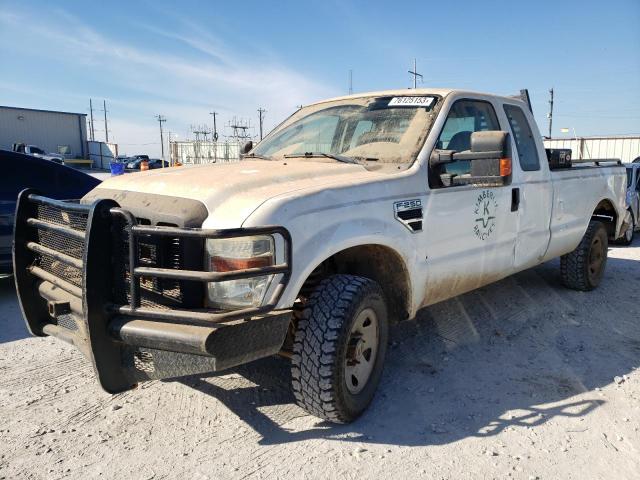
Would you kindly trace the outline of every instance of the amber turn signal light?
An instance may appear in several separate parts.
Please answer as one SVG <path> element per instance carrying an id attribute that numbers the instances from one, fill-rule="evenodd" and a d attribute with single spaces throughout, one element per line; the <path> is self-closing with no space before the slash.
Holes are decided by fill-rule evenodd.
<path id="1" fill-rule="evenodd" d="M 211 271 L 224 272 L 242 270 L 254 268 L 262 268 L 274 265 L 273 257 L 270 255 L 261 256 L 248 258 L 226 258 L 218 256 L 211 257 Z"/>
<path id="2" fill-rule="evenodd" d="M 511 158 L 506 157 L 508 158 L 501 158 L 500 161 L 500 176 L 505 177 L 511 175 L 512 171 L 512 162 Z"/>

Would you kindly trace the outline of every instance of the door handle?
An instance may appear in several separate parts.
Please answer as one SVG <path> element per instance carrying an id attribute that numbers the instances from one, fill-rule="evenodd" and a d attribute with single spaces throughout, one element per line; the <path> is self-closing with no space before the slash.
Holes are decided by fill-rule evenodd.
<path id="1" fill-rule="evenodd" d="M 511 213 L 512 212 L 518 211 L 520 202 L 520 189 L 517 187 L 512 189 L 511 209 Z"/>

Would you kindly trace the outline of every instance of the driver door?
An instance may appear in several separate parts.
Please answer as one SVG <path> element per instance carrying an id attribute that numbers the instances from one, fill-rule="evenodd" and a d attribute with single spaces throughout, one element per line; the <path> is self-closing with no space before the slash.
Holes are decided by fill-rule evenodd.
<path id="1" fill-rule="evenodd" d="M 457 185 L 440 180 L 470 172 L 470 161 L 461 161 L 444 165 L 437 171 L 433 168 L 429 170 L 429 190 L 425 205 L 427 269 L 424 305 L 429 305 L 469 291 L 508 275 L 513 267 L 516 232 L 516 217 L 511 211 L 512 195 L 510 186 L 477 187 L 472 185 Z M 471 134 L 476 131 L 505 130 L 500 124 L 493 103 L 484 100 L 467 98 L 458 100 L 451 105 L 446 121 L 437 141 L 436 149 L 463 151 L 470 150 Z"/>

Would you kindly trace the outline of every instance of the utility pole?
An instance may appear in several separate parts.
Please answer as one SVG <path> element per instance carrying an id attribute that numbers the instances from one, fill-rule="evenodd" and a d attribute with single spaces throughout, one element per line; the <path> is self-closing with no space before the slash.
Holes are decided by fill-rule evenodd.
<path id="1" fill-rule="evenodd" d="M 107 115 L 106 100 L 103 100 L 104 121 L 105 129 L 105 143 L 109 143 L 108 132 Z"/>
<path id="2" fill-rule="evenodd" d="M 549 99 L 550 108 L 548 116 L 548 130 L 549 128 L 548 134 L 548 138 L 551 139 L 552 137 L 552 120 L 553 116 L 554 96 L 554 90 L 552 87 L 549 91 L 550 95 L 550 101 Z"/>
<path id="3" fill-rule="evenodd" d="M 92 100 L 90 97 L 90 135 L 91 141 L 95 141 L 94 126 L 94 121 L 92 104 Z"/>
<path id="4" fill-rule="evenodd" d="M 349 95 L 353 94 L 353 70 L 350 69 L 349 72 Z"/>
<path id="5" fill-rule="evenodd" d="M 218 138 L 217 128 L 216 123 L 216 117 L 218 113 L 214 111 L 209 114 L 213 116 L 213 132 L 212 137 L 214 142 L 217 142 Z"/>
<path id="6" fill-rule="evenodd" d="M 168 143 L 169 149 L 170 160 L 169 162 L 171 167 L 173 164 L 173 150 L 171 144 L 171 131 L 168 131 Z M 164 160 L 162 163 L 162 167 L 164 168 L 165 167 Z"/>
<path id="7" fill-rule="evenodd" d="M 263 138 L 263 125 L 264 113 L 266 113 L 266 110 L 261 107 L 257 110 L 259 114 L 259 126 L 260 140 L 264 139 Z"/>
<path id="8" fill-rule="evenodd" d="M 214 163 L 217 163 L 217 157 L 218 143 L 217 145 L 218 138 L 217 125 L 216 120 L 216 116 L 219 114 L 215 111 L 213 111 L 209 113 L 211 114 L 213 118 L 213 127 L 212 138 L 214 143 L 213 147 L 214 155 Z"/>
<path id="9" fill-rule="evenodd" d="M 165 158 L 164 151 L 163 129 L 162 124 L 167 121 L 165 116 L 159 114 L 155 116 L 159 123 L 160 131 L 161 147 L 162 159 L 164 163 L 164 156 Z"/>
<path id="10" fill-rule="evenodd" d="M 416 60 L 414 57 L 414 62 L 413 71 L 410 70 L 407 72 L 414 76 L 413 77 L 413 89 L 415 90 L 417 87 L 417 77 L 420 77 L 422 82 L 423 76 L 423 75 L 417 72 Z"/>

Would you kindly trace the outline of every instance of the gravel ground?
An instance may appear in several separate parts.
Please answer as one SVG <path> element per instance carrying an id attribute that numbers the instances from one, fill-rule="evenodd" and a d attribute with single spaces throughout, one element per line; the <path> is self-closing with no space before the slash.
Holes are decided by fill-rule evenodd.
<path id="1" fill-rule="evenodd" d="M 629 248 L 613 247 L 602 286 L 591 294 L 569 291 L 560 287 L 557 260 L 423 311 L 418 320 L 392 327 L 392 343 L 379 393 L 365 416 L 349 426 L 333 426 L 310 416 L 292 403 L 287 360 L 274 358 L 245 366 L 222 375 L 201 375 L 169 381 L 150 382 L 130 392 L 112 396 L 101 391 L 86 360 L 72 347 L 50 338 L 29 338 L 24 328 L 11 283 L 5 282 L 0 288 L 0 479 L 28 478 L 189 479 L 298 478 L 405 478 L 640 479 L 640 240 Z"/>

